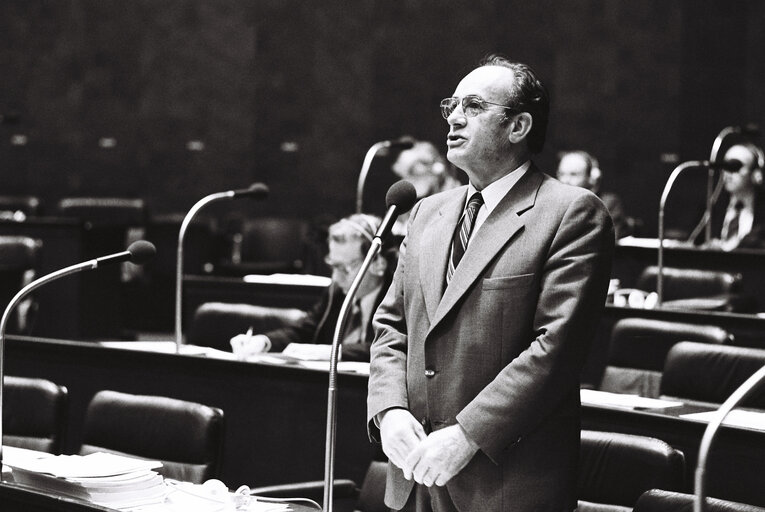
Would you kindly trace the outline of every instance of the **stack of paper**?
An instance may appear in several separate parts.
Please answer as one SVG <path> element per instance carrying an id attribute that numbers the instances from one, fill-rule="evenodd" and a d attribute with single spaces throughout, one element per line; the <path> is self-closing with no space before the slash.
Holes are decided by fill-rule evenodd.
<path id="1" fill-rule="evenodd" d="M 4 463 L 11 467 L 14 481 L 54 493 L 78 498 L 112 508 L 123 509 L 163 502 L 168 491 L 161 475 L 153 470 L 162 466 L 162 462 L 145 460 L 105 453 L 96 453 L 84 456 L 74 455 L 63 455 L 39 458 L 15 457 L 13 453 L 7 453 Z"/>

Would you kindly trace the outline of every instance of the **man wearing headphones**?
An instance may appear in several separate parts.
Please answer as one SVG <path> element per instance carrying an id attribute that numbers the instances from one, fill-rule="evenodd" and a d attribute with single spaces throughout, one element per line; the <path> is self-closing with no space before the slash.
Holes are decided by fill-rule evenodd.
<path id="1" fill-rule="evenodd" d="M 724 155 L 724 161 L 736 161 L 741 164 L 737 171 L 723 171 L 724 186 L 730 197 L 722 222 L 718 219 L 716 232 L 720 237 L 712 244 L 726 250 L 738 248 L 765 248 L 765 191 L 763 191 L 763 152 L 759 147 L 749 141 L 731 146 Z"/>
<path id="2" fill-rule="evenodd" d="M 263 352 L 281 352 L 291 343 L 331 344 L 343 301 L 372 243 L 373 237 L 381 222 L 379 217 L 363 214 L 353 214 L 329 226 L 328 241 L 329 251 L 325 261 L 332 271 L 332 282 L 317 304 L 310 310 L 299 324 L 256 335 L 240 334 L 231 339 L 232 351 L 241 359 L 245 359 L 250 355 Z M 395 263 L 387 260 L 394 258 L 395 250 L 384 250 L 372 262 L 358 289 L 353 306 L 349 312 L 342 342 L 342 360 L 369 361 L 369 351 L 373 335 L 371 320 L 374 312 L 384 296 L 390 283 Z"/>
<path id="3" fill-rule="evenodd" d="M 576 150 L 561 153 L 557 173 L 557 179 L 566 184 L 580 187 L 590 190 L 600 198 L 606 206 L 614 222 L 615 233 L 617 240 L 631 234 L 630 220 L 626 215 L 620 198 L 614 193 L 600 191 L 600 186 L 602 175 L 598 162 L 593 156 L 584 151 Z"/>

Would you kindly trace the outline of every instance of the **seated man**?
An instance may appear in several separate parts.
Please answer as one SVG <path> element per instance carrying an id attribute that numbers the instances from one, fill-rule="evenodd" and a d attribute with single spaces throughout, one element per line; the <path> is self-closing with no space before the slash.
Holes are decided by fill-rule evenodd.
<path id="1" fill-rule="evenodd" d="M 232 351 L 241 359 L 259 352 L 281 352 L 291 343 L 331 344 L 343 301 L 371 245 L 375 233 L 382 220 L 374 215 L 356 214 L 344 218 L 329 227 L 328 238 L 329 251 L 325 261 L 332 271 L 332 282 L 319 301 L 299 324 L 256 335 L 240 334 L 231 339 Z M 374 312 L 387 291 L 395 265 L 395 249 L 385 249 L 373 260 L 357 291 L 353 307 L 349 312 L 342 342 L 342 360 L 369 361 L 369 350 L 373 335 L 371 321 Z"/>
<path id="2" fill-rule="evenodd" d="M 625 214 L 621 199 L 614 193 L 600 192 L 600 184 L 602 177 L 602 172 L 596 159 L 586 151 L 572 151 L 562 153 L 557 170 L 557 178 L 563 183 L 588 189 L 597 195 L 603 202 L 607 208 L 613 220 L 617 239 L 622 238 L 630 234 L 630 224 L 629 219 Z"/>
<path id="3" fill-rule="evenodd" d="M 720 235 L 710 245 L 729 250 L 737 248 L 760 248 L 765 247 L 765 198 L 765 191 L 763 191 L 763 152 L 758 146 L 748 142 L 731 146 L 725 153 L 723 160 L 734 160 L 740 162 L 741 166 L 737 171 L 724 171 L 723 176 L 725 189 L 729 195 L 729 200 L 722 222 L 717 222 L 714 231 Z"/>
<path id="4" fill-rule="evenodd" d="M 401 152 L 392 167 L 393 172 L 400 178 L 408 181 L 414 185 L 419 200 L 425 197 L 462 185 L 454 175 L 454 169 L 432 143 L 425 141 L 416 141 L 412 147 Z M 398 217 L 392 231 L 395 235 L 404 236 L 408 217 L 408 212 Z"/>

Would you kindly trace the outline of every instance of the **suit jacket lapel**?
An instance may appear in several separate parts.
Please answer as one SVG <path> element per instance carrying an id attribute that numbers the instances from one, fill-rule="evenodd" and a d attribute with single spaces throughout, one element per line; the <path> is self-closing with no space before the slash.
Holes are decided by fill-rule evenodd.
<path id="1" fill-rule="evenodd" d="M 500 202 L 477 232 L 473 234 L 469 245 L 438 305 L 435 314 L 431 316 L 431 330 L 454 306 L 479 277 L 485 268 L 498 253 L 524 224 L 520 214 L 533 206 L 544 175 L 533 166 L 529 170 Z M 445 261 L 441 281 L 445 272 Z"/>
<path id="2" fill-rule="evenodd" d="M 467 186 L 460 188 L 440 206 L 438 214 L 423 233 L 423 254 L 419 255 L 419 270 L 422 277 L 421 281 L 428 316 L 432 321 L 444 292 L 446 269 L 451 246 L 451 240 L 465 204 L 467 192 Z"/>

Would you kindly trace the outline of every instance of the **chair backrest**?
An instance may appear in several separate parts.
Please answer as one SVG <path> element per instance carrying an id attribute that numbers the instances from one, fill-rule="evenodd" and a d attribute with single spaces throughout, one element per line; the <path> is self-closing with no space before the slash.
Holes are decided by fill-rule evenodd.
<path id="1" fill-rule="evenodd" d="M 581 437 L 580 464 L 578 487 L 579 510 L 599 510 L 598 504 L 622 507 L 631 507 L 642 493 L 653 488 L 661 488 L 671 490 L 681 490 L 684 484 L 685 462 L 684 454 L 661 440 L 655 438 L 619 433 L 582 430 Z"/>
<path id="2" fill-rule="evenodd" d="M 5 375 L 4 380 L 3 421 L 3 444 L 56 454 L 62 453 L 66 433 L 68 396 L 66 387 L 58 385 L 45 379 L 10 376 Z"/>
<path id="3" fill-rule="evenodd" d="M 221 409 L 196 403 L 159 396 L 135 395 L 106 390 L 95 394 L 86 411 L 80 455 L 102 451 L 135 456 L 163 462 L 163 466 L 159 471 L 166 477 L 197 483 L 219 476 L 222 461 L 224 430 L 224 415 Z"/>
<path id="4" fill-rule="evenodd" d="M 663 300 L 670 300 L 690 298 L 707 297 L 738 293 L 741 289 L 743 279 L 741 274 L 715 270 L 710 270 L 664 267 L 662 272 L 663 276 Z M 637 288 L 647 291 L 656 291 L 656 286 L 658 271 L 658 266 L 653 265 L 645 268 L 639 277 L 637 283 Z"/>
<path id="5" fill-rule="evenodd" d="M 68 217 L 76 217 L 91 225 L 106 225 L 139 226 L 145 224 L 146 208 L 144 200 L 139 198 L 91 197 L 72 197 L 62 199 L 58 202 L 57 209 L 59 214 Z"/>
<path id="6" fill-rule="evenodd" d="M 250 327 L 254 333 L 262 333 L 285 326 L 298 324 L 304 317 L 306 313 L 298 309 L 270 307 L 246 304 L 213 302 L 208 302 L 199 306 L 195 312 L 190 327 L 186 330 L 187 342 L 192 345 L 209 346 L 220 350 L 231 351 L 230 340 L 235 335 L 247 332 Z"/>
<path id="7" fill-rule="evenodd" d="M 23 236 L 0 236 L 0 310 L 4 310 L 7 305 L 20 289 L 27 283 L 28 277 L 33 277 L 38 268 L 42 243 L 38 240 Z M 20 308 L 10 320 L 8 328 L 10 332 L 27 332 L 30 325 L 29 319 L 30 307 L 24 309 Z"/>
<path id="8" fill-rule="evenodd" d="M 651 489 L 642 494 L 635 504 L 633 512 L 693 512 L 694 495 L 671 491 L 655 489 Z M 724 500 L 713 498 L 708 498 L 705 510 L 708 512 L 765 512 L 765 508 Z"/>
<path id="9" fill-rule="evenodd" d="M 685 401 L 697 401 L 715 404 L 720 404 L 748 378 L 765 364 L 765 349 L 731 346 L 712 345 L 689 342 L 683 342 L 675 345 L 670 351 L 666 359 L 661 386 L 661 395 L 671 397 L 681 398 Z M 754 391 L 742 405 L 765 409 L 765 388 Z"/>
<path id="10" fill-rule="evenodd" d="M 717 345 L 733 343 L 733 335 L 718 326 L 692 324 L 635 317 L 622 319 L 617 322 L 612 329 L 607 366 L 599 389 L 612 392 L 635 393 L 644 396 L 655 397 L 660 394 L 660 385 L 665 359 L 672 346 L 681 341 L 693 341 Z"/>
<path id="11" fill-rule="evenodd" d="M 387 462 L 373 460 L 370 464 L 361 486 L 356 507 L 359 512 L 387 512 L 391 509 L 385 506 L 384 501 L 387 471 Z"/>

